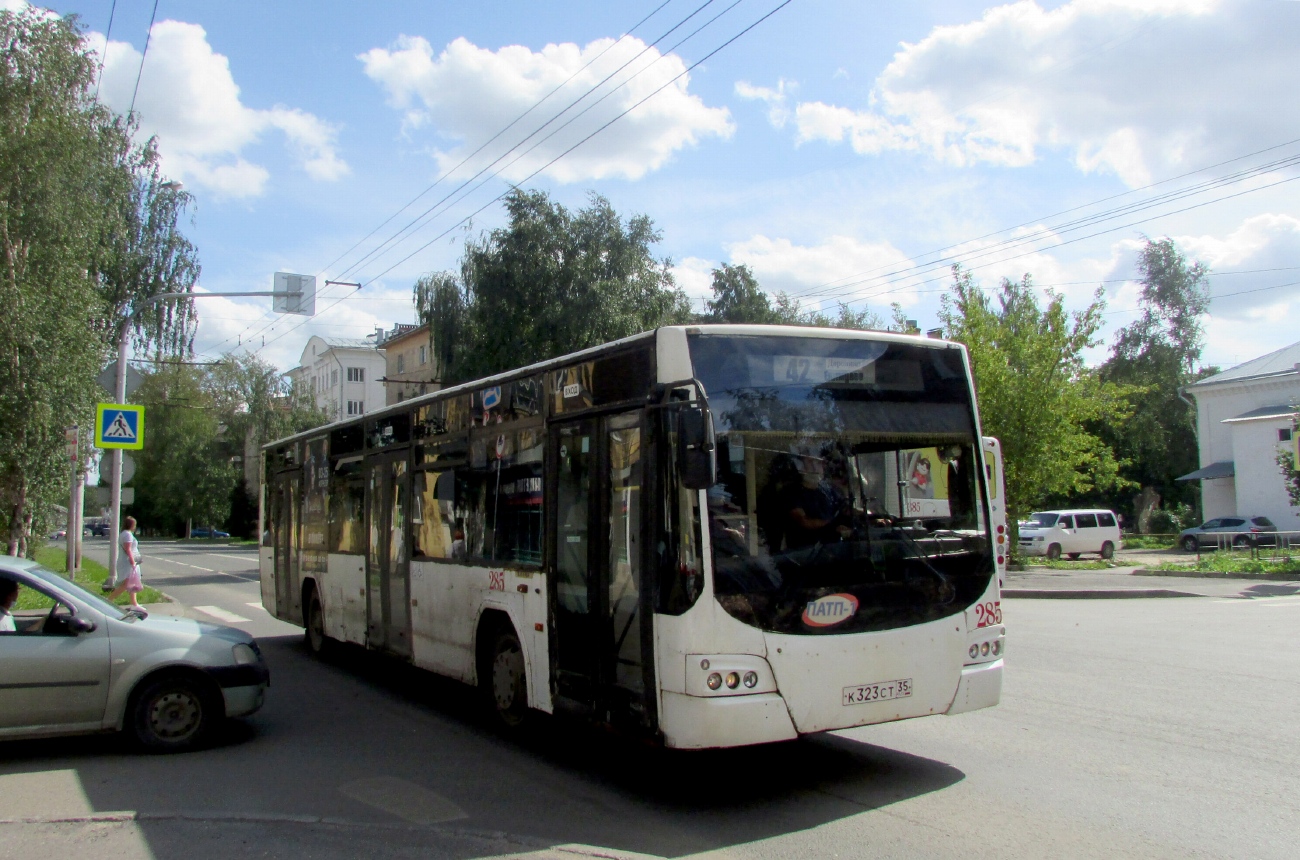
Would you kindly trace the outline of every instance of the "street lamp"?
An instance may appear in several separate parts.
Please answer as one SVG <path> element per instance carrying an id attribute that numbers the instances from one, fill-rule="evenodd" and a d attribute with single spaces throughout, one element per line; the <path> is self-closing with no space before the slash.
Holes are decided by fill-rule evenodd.
<path id="1" fill-rule="evenodd" d="M 117 361 L 114 392 L 115 403 L 126 404 L 126 372 L 129 337 L 132 321 L 141 313 L 153 305 L 166 301 L 218 297 L 265 297 L 284 298 L 286 302 L 283 308 L 277 308 L 277 312 L 314 315 L 315 276 L 294 276 L 299 290 L 291 290 L 203 293 L 184 292 L 159 294 L 145 299 L 123 319 L 117 340 Z M 121 530 L 121 507 L 123 450 L 111 449 L 110 529 L 112 537 L 109 549 L 109 576 L 102 587 L 106 592 L 116 587 L 117 565 L 120 549 L 118 540 Z M 179 189 L 182 183 L 174 182 L 164 183 L 163 187 Z M 277 284 L 282 279 L 277 274 Z"/>

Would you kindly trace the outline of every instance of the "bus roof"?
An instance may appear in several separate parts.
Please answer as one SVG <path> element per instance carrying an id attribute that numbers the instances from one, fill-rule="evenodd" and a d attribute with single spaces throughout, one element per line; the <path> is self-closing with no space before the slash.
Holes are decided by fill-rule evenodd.
<path id="1" fill-rule="evenodd" d="M 880 330 L 865 330 L 789 325 L 729 324 L 700 324 L 677 326 L 666 326 L 486 377 L 468 381 L 409 399 L 362 415 L 342 419 L 263 444 L 263 450 L 317 435 L 333 428 L 380 417 L 459 393 L 471 392 L 519 377 L 529 376 L 657 338 L 660 331 L 683 331 L 687 334 L 710 334 L 744 336 L 779 336 L 832 339 L 855 339 L 914 344 L 932 347 L 956 347 L 964 350 L 964 346 L 954 341 Z"/>

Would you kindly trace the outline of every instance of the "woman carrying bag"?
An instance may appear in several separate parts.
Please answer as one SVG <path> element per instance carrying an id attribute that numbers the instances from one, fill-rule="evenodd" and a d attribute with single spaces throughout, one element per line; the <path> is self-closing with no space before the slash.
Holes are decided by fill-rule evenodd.
<path id="1" fill-rule="evenodd" d="M 118 538 L 121 552 L 118 561 L 118 575 L 121 582 L 108 596 L 110 603 L 125 591 L 129 594 L 130 610 L 142 617 L 147 617 L 148 613 L 137 601 L 137 594 L 143 590 L 140 566 L 141 557 L 137 540 L 133 533 L 137 524 L 134 517 L 128 516 L 124 522 L 124 527 Z"/>

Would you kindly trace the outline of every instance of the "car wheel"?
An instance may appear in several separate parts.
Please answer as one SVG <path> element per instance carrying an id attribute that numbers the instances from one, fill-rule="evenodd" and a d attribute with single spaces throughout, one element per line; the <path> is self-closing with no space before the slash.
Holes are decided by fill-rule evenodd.
<path id="1" fill-rule="evenodd" d="M 1239 535 L 1233 539 L 1233 547 L 1242 548 L 1250 546 L 1253 540 L 1249 537 L 1244 535 Z"/>
<path id="2" fill-rule="evenodd" d="M 483 685 L 490 706 L 498 722 L 505 728 L 515 730 L 523 726 L 527 720 L 529 713 L 525 664 L 520 643 L 512 628 L 507 627 L 498 631 L 491 641 L 490 650 L 487 655 L 487 683 Z"/>
<path id="3" fill-rule="evenodd" d="M 1100 552 L 1101 558 L 1108 560 L 1114 557 L 1114 543 L 1107 541 L 1103 543 Z"/>
<path id="4" fill-rule="evenodd" d="M 1053 544 L 1049 545 L 1046 552 L 1047 559 L 1052 560 L 1056 560 L 1060 558 L 1062 553 L 1062 549 L 1060 545 L 1054 542 Z"/>
<path id="5" fill-rule="evenodd" d="M 1068 558 L 1072 560 L 1076 560 L 1081 557 L 1082 553 L 1076 552 L 1068 553 Z"/>
<path id="6" fill-rule="evenodd" d="M 323 656 L 328 652 L 334 641 L 325 634 L 323 608 L 316 589 L 312 587 L 307 602 L 308 607 L 305 620 L 305 639 L 309 649 L 314 655 Z"/>
<path id="7" fill-rule="evenodd" d="M 1193 536 L 1186 536 L 1182 542 L 1182 547 L 1187 553 L 1196 552 L 1199 548 L 1199 546 L 1197 538 Z"/>
<path id="8" fill-rule="evenodd" d="M 129 724 L 138 743 L 149 752 L 179 752 L 193 749 L 204 743 L 215 727 L 224 717 L 224 706 L 219 693 L 196 679 L 174 676 L 146 682 L 133 698 Z"/>

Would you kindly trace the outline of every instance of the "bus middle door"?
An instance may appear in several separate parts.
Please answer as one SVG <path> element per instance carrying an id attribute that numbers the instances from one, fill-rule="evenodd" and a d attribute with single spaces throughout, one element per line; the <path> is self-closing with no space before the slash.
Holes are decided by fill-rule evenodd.
<path id="1" fill-rule="evenodd" d="M 410 477 L 406 451 L 370 458 L 367 462 L 366 499 L 366 519 L 368 536 L 366 561 L 367 581 L 367 641 L 369 647 L 406 657 L 411 656 L 407 511 L 410 489 Z"/>

